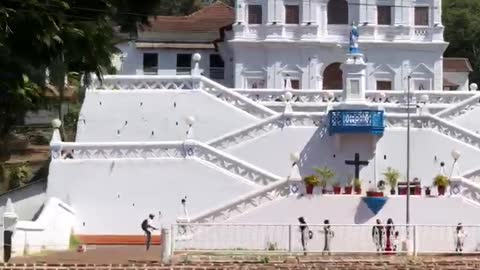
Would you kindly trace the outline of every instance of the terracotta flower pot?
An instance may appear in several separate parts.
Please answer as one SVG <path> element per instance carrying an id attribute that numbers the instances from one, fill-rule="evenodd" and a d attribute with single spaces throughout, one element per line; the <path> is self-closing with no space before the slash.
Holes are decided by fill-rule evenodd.
<path id="1" fill-rule="evenodd" d="M 422 192 L 422 188 L 419 186 L 415 186 L 414 191 L 414 195 L 420 196 Z"/>
<path id="2" fill-rule="evenodd" d="M 328 191 L 325 186 L 324 188 L 323 186 L 322 190 L 322 194 L 328 194 Z"/>
<path id="3" fill-rule="evenodd" d="M 314 186 L 312 185 L 307 184 L 306 187 L 306 193 L 309 194 L 313 194 Z"/>
<path id="4" fill-rule="evenodd" d="M 398 194 L 401 195 L 407 195 L 407 191 L 408 191 L 407 187 L 399 187 L 398 190 Z"/>
<path id="5" fill-rule="evenodd" d="M 427 187 L 425 191 L 425 195 L 427 196 L 431 196 L 431 189 Z"/>
<path id="6" fill-rule="evenodd" d="M 362 191 L 361 187 L 356 187 L 354 188 L 355 194 L 359 195 L 363 192 Z"/>
<path id="7" fill-rule="evenodd" d="M 344 194 L 352 194 L 353 188 L 352 186 L 346 186 L 344 189 Z"/>
<path id="8" fill-rule="evenodd" d="M 384 193 L 383 192 L 375 191 L 367 191 L 367 197 L 384 197 Z"/>
<path id="9" fill-rule="evenodd" d="M 334 186 L 333 189 L 334 194 L 341 194 L 341 187 L 337 186 Z"/>
<path id="10" fill-rule="evenodd" d="M 437 187 L 438 193 L 438 195 L 441 196 L 445 195 L 446 189 L 446 187 L 440 186 Z"/>
<path id="11" fill-rule="evenodd" d="M 396 194 L 396 190 L 392 188 L 390 191 L 391 196 L 392 195 L 395 195 Z"/>

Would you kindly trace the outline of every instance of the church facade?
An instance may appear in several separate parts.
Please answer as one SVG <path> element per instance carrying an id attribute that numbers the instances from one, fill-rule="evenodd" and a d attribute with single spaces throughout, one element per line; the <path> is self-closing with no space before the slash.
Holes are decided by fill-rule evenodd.
<path id="1" fill-rule="evenodd" d="M 233 55 L 234 83 L 235 88 L 284 88 L 287 76 L 291 79 L 293 88 L 304 89 L 342 89 L 342 71 L 339 64 L 344 62 L 349 40 L 349 32 L 352 24 L 358 25 L 360 34 L 359 43 L 361 49 L 367 57 L 367 90 L 406 90 L 409 84 L 412 90 L 430 90 L 443 88 L 443 54 L 448 44 L 443 39 L 444 28 L 441 21 L 441 0 L 424 0 L 420 1 L 402 0 L 381 1 L 373 0 L 282 0 L 278 1 L 238 0 L 236 7 L 236 20 L 232 27 L 229 37 L 225 42 L 229 54 Z"/>

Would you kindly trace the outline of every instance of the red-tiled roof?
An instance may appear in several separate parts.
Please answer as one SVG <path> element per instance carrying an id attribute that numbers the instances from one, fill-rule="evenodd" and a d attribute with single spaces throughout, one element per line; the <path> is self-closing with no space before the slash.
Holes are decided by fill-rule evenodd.
<path id="1" fill-rule="evenodd" d="M 467 58 L 444 58 L 443 61 L 443 71 L 446 72 L 469 72 L 473 71 L 473 70 L 469 61 Z"/>
<path id="2" fill-rule="evenodd" d="M 218 33 L 220 28 L 232 24 L 234 21 L 235 17 L 233 8 L 221 2 L 217 2 L 188 16 L 158 16 L 150 18 L 150 26 L 144 27 L 143 31 L 148 32 L 178 32 L 201 33 L 215 32 Z"/>

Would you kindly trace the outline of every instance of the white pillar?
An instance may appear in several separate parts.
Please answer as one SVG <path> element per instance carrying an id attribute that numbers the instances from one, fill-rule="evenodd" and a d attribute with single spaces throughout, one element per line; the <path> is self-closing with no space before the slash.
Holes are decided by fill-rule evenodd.
<path id="1" fill-rule="evenodd" d="M 344 85 L 343 94 L 344 101 L 347 103 L 352 103 L 365 102 L 366 80 L 366 69 L 367 65 L 364 61 L 363 54 L 359 53 L 353 53 L 347 55 L 347 59 L 345 63 L 341 67 L 343 74 L 343 81 Z"/>
<path id="2" fill-rule="evenodd" d="M 170 229 L 166 228 L 162 228 L 161 233 L 161 247 L 162 263 L 167 264 L 171 263 L 171 258 L 173 254 L 172 247 L 171 242 L 172 244 L 172 235 Z"/>

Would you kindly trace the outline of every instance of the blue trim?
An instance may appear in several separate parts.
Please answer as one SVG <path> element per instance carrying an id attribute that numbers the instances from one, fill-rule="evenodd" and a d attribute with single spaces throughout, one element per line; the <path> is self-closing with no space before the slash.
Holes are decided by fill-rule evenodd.
<path id="1" fill-rule="evenodd" d="M 329 135 L 339 134 L 366 133 L 376 135 L 383 135 L 385 127 L 384 126 L 384 112 L 377 110 L 333 110 L 329 112 Z"/>
<path id="2" fill-rule="evenodd" d="M 388 199 L 389 198 L 383 197 L 363 197 L 362 199 L 363 201 L 367 206 L 375 215 L 379 213 L 380 211 L 385 205 Z"/>

